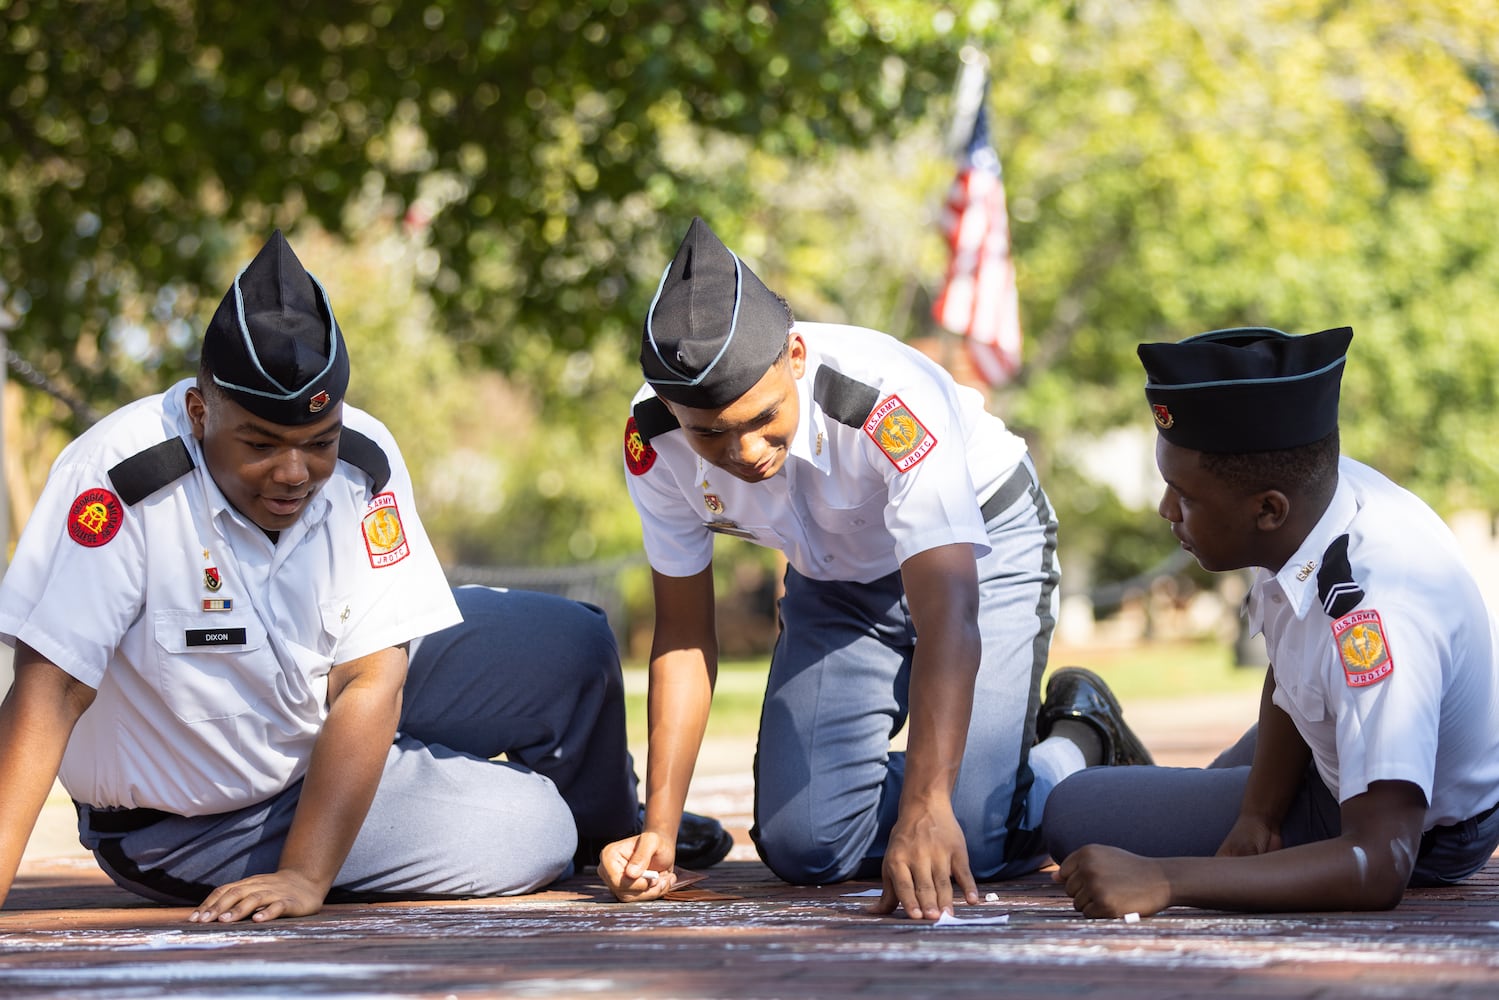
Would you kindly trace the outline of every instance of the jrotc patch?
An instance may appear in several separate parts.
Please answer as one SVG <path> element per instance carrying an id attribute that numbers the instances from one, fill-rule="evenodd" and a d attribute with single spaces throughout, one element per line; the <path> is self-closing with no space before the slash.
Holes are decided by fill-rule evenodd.
<path id="1" fill-rule="evenodd" d="M 1382 623 L 1377 611 L 1371 609 L 1353 612 L 1333 622 L 1331 626 L 1348 684 L 1353 687 L 1370 686 L 1393 673 L 1392 656 L 1382 630 Z"/>
<path id="2" fill-rule="evenodd" d="M 115 494 L 104 488 L 91 488 L 80 493 L 71 506 L 66 525 L 67 534 L 75 542 L 86 547 L 98 547 L 107 543 L 115 537 L 123 521 L 123 507 Z"/>
<path id="3" fill-rule="evenodd" d="M 703 497 L 705 506 L 710 513 L 714 515 L 721 515 L 725 509 L 722 499 L 715 494 L 709 493 L 705 493 Z"/>
<path id="4" fill-rule="evenodd" d="M 1151 406 L 1153 417 L 1158 426 L 1164 429 L 1169 429 L 1174 426 L 1174 418 L 1169 409 L 1165 404 L 1153 404 Z"/>
<path id="5" fill-rule="evenodd" d="M 364 538 L 372 567 L 381 568 L 395 564 L 411 553 L 399 515 L 395 498 L 392 493 L 386 492 L 377 495 L 370 501 L 362 524 Z"/>
<path id="6" fill-rule="evenodd" d="M 222 577 L 216 567 L 205 567 L 203 580 L 205 588 L 211 592 L 217 592 L 222 585 Z"/>
<path id="7" fill-rule="evenodd" d="M 909 471 L 936 446 L 937 440 L 902 402 L 898 396 L 892 395 L 875 407 L 864 424 L 863 429 L 901 472 Z"/>
<path id="8" fill-rule="evenodd" d="M 628 470 L 634 475 L 638 476 L 647 473 L 654 463 L 658 454 L 639 432 L 635 418 L 631 416 L 627 421 L 624 440 L 624 455 Z"/>

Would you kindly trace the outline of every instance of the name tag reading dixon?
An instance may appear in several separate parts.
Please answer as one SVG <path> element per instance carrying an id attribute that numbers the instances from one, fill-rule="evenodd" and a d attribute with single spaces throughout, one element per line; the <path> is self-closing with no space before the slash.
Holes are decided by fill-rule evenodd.
<path id="1" fill-rule="evenodd" d="M 242 645 L 247 642 L 246 628 L 228 628 L 226 629 L 190 629 L 185 632 L 187 647 L 194 647 L 232 645 Z"/>

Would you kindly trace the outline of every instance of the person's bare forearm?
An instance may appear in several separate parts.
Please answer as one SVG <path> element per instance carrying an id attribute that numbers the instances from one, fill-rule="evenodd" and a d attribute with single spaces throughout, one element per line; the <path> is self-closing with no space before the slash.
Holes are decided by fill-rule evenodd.
<path id="1" fill-rule="evenodd" d="M 655 620 L 649 671 L 646 829 L 658 835 L 665 844 L 673 844 L 709 715 L 717 668 L 717 647 L 712 566 L 690 577 L 671 577 L 652 572 Z"/>
<path id="2" fill-rule="evenodd" d="M 22 643 L 15 654 L 13 683 L 0 708 L 0 904 L 5 899 L 17 873 L 25 848 L 58 772 L 67 743 L 77 719 L 93 699 L 94 691 L 77 681 Z"/>
<path id="3" fill-rule="evenodd" d="M 949 801 L 964 754 L 971 715 L 974 689 L 982 651 L 982 639 L 977 623 L 978 588 L 971 547 L 954 544 L 918 554 L 903 564 L 902 571 L 913 622 L 918 636 L 911 670 L 906 768 L 901 807 L 918 796 L 929 801 L 937 795 Z"/>
<path id="4" fill-rule="evenodd" d="M 1065 886 L 1077 909 L 1090 917 L 1118 917 L 1130 912 L 1148 914 L 1173 905 L 1254 911 L 1302 911 L 1387 909 L 1398 903 L 1411 875 L 1424 823 L 1426 799 L 1420 787 L 1404 781 L 1380 781 L 1342 804 L 1340 819 L 1342 835 L 1290 848 L 1207 858 L 1147 858 L 1110 846 L 1091 844 L 1078 849 L 1063 861 L 1053 879 Z"/>
<path id="5" fill-rule="evenodd" d="M 949 801 L 964 754 L 978 659 L 977 628 L 970 628 L 972 635 L 946 633 L 940 641 L 920 642 L 912 665 L 905 778 L 902 794 L 902 809 L 907 801 L 940 797 Z"/>
<path id="6" fill-rule="evenodd" d="M 911 671 L 905 774 L 896 822 L 891 829 L 882 866 L 882 895 L 875 912 L 891 912 L 900 904 L 913 919 L 936 919 L 952 905 L 954 885 L 969 903 L 978 901 L 963 832 L 953 808 L 952 795 L 964 754 L 982 645 L 977 623 L 978 589 L 972 550 L 968 545 L 947 545 L 919 553 L 902 563 L 902 577 L 917 638 Z"/>
<path id="7" fill-rule="evenodd" d="M 327 892 L 352 846 L 372 802 L 397 729 L 401 704 L 401 680 L 405 670 L 405 651 L 387 650 L 374 656 L 399 658 L 368 669 L 346 683 L 331 701 L 329 713 L 310 760 L 296 812 L 280 860 L 280 869 L 297 872 Z"/>
<path id="8" fill-rule="evenodd" d="M 1401 899 L 1409 868 L 1398 864 L 1390 845 L 1360 844 L 1345 836 L 1259 855 L 1229 858 L 1178 858 L 1161 861 L 1171 885 L 1172 904 L 1209 908 L 1254 911 L 1365 910 L 1393 908 Z"/>
<path id="9" fill-rule="evenodd" d="M 1268 669 L 1260 703 L 1254 756 L 1240 814 L 1255 817 L 1277 828 L 1282 821 L 1303 781 L 1310 758 L 1310 750 L 1289 716 L 1272 702 L 1275 685 L 1273 670 Z"/>
<path id="10" fill-rule="evenodd" d="M 700 749 L 711 707 L 713 671 L 699 651 L 677 650 L 652 659 L 648 701 L 647 826 L 668 841 L 674 840 Z"/>

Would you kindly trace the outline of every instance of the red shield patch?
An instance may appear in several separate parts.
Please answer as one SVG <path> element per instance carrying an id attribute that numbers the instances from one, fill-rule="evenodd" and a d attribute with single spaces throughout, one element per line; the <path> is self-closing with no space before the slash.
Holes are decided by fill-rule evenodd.
<path id="1" fill-rule="evenodd" d="M 624 439 L 624 455 L 627 467 L 631 474 L 638 476 L 644 474 L 654 465 L 657 455 L 652 446 L 643 438 L 638 429 L 634 416 L 627 420 Z"/>
<path id="2" fill-rule="evenodd" d="M 1151 408 L 1155 422 L 1163 429 L 1170 429 L 1174 424 L 1174 417 L 1165 404 L 1152 404 Z"/>
<path id="3" fill-rule="evenodd" d="M 84 491 L 73 501 L 67 520 L 66 527 L 69 537 L 77 543 L 86 547 L 96 547 L 104 545 L 115 537 L 123 520 L 123 506 L 113 493 L 103 488 L 93 488 Z"/>

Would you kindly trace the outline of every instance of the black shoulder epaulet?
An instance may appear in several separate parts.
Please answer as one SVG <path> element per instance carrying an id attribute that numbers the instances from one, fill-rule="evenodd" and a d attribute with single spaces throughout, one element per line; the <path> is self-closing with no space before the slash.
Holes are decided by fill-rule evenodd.
<path id="1" fill-rule="evenodd" d="M 345 426 L 341 432 L 338 453 L 338 458 L 360 469 L 370 478 L 372 485 L 372 494 L 379 494 L 390 480 L 391 470 L 388 457 L 382 448 L 371 438 Z"/>
<path id="2" fill-rule="evenodd" d="M 837 421 L 855 427 L 862 427 L 878 401 L 879 393 L 876 388 L 856 380 L 824 365 L 818 368 L 814 380 L 813 397 L 828 415 Z"/>
<path id="3" fill-rule="evenodd" d="M 1322 564 L 1317 573 L 1318 595 L 1325 612 L 1332 618 L 1340 618 L 1355 608 L 1363 599 L 1365 595 L 1354 579 L 1351 565 L 1348 557 L 1349 535 L 1344 533 L 1334 540 L 1323 554 Z"/>
<path id="4" fill-rule="evenodd" d="M 638 432 L 647 444 L 652 438 L 677 429 L 680 425 L 667 406 L 657 397 L 651 396 L 635 404 L 632 411 Z"/>
<path id="5" fill-rule="evenodd" d="M 117 464 L 109 470 L 108 476 L 121 501 L 127 506 L 137 503 L 156 491 L 184 476 L 195 467 L 195 463 L 184 441 L 179 437 L 174 437 L 143 450 Z"/>

